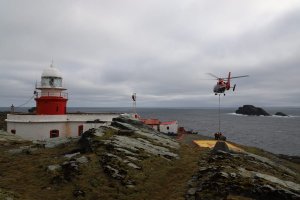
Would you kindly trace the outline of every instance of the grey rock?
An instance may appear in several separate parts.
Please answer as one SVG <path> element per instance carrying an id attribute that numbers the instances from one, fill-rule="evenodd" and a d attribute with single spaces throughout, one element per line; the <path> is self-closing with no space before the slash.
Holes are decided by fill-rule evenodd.
<path id="1" fill-rule="evenodd" d="M 264 110 L 264 109 L 257 107 L 256 107 L 252 105 L 243 105 L 243 107 L 239 107 L 236 111 L 237 114 L 250 115 L 254 115 L 258 116 L 262 115 L 266 116 L 270 116 L 271 115 Z"/>
<path id="2" fill-rule="evenodd" d="M 128 166 L 138 170 L 141 170 L 141 167 L 138 166 L 133 163 L 130 162 L 126 164 L 128 165 Z"/>
<path id="3" fill-rule="evenodd" d="M 275 115 L 278 116 L 284 116 L 288 117 L 288 115 L 282 112 L 276 112 Z"/>
<path id="4" fill-rule="evenodd" d="M 194 196 L 197 190 L 197 188 L 191 188 L 187 191 L 187 195 L 192 196 Z"/>
<path id="5" fill-rule="evenodd" d="M 113 148 L 118 151 L 123 152 L 128 155 L 135 156 L 137 156 L 137 154 L 132 152 L 133 151 L 130 151 L 126 149 L 118 147 Z"/>
<path id="6" fill-rule="evenodd" d="M 62 169 L 62 167 L 60 165 L 56 164 L 54 165 L 50 165 L 47 167 L 47 171 L 52 172 L 58 171 Z"/>
<path id="7" fill-rule="evenodd" d="M 208 168 L 206 167 L 200 167 L 199 170 L 199 172 L 204 172 L 208 170 Z"/>
<path id="8" fill-rule="evenodd" d="M 120 180 L 122 180 L 126 177 L 124 176 L 126 175 L 120 174 L 119 170 L 118 170 L 114 168 L 109 165 L 105 165 L 104 167 L 104 171 L 113 178 Z"/>
<path id="9" fill-rule="evenodd" d="M 213 152 L 217 154 L 220 154 L 225 155 L 224 152 L 230 152 L 228 145 L 227 146 L 226 142 L 222 141 L 217 141 L 212 151 Z"/>
<path id="10" fill-rule="evenodd" d="M 219 176 L 227 179 L 228 177 L 229 179 L 229 177 L 228 173 L 224 172 L 219 172 L 218 174 Z"/>
<path id="11" fill-rule="evenodd" d="M 146 143 L 137 139 L 124 136 L 114 136 L 113 145 L 117 147 L 122 148 L 130 149 L 134 151 L 138 151 L 141 149 L 151 154 L 157 155 L 168 158 L 174 158 L 178 159 L 179 157 L 177 154 L 173 153 L 168 149 L 164 147 L 155 145 L 151 143 Z"/>
<path id="12" fill-rule="evenodd" d="M 81 152 L 75 152 L 77 153 L 70 154 L 66 154 L 63 156 L 69 159 L 71 159 L 71 158 L 76 156 L 81 154 L 79 153 Z"/>
<path id="13" fill-rule="evenodd" d="M 54 148 L 56 147 L 64 144 L 68 144 L 74 141 L 77 141 L 78 139 L 79 138 L 63 137 L 59 137 L 55 138 L 51 138 L 43 140 L 39 140 L 33 141 L 34 144 L 41 145 L 45 147 L 46 148 Z"/>
<path id="14" fill-rule="evenodd" d="M 0 141 L 4 142 L 5 141 L 27 141 L 23 139 L 17 135 L 6 132 L 7 131 L 0 130 Z"/>
<path id="15" fill-rule="evenodd" d="M 277 163 L 276 163 L 273 161 L 265 157 L 254 154 L 247 152 L 245 152 L 247 156 L 252 157 L 250 158 L 255 159 L 259 161 L 269 165 L 276 168 L 279 168 L 288 173 L 292 175 L 296 175 L 296 173 L 290 169 Z"/>
<path id="16" fill-rule="evenodd" d="M 15 154 L 22 154 L 20 153 L 25 154 L 30 154 L 38 149 L 36 148 L 31 148 L 31 146 L 22 146 L 16 149 L 11 149 L 7 151 L 8 153 Z"/>
<path id="17" fill-rule="evenodd" d="M 243 168 L 239 168 L 239 174 L 244 177 L 260 178 L 276 184 L 278 184 L 292 190 L 296 191 L 300 191 L 300 185 L 291 181 L 285 181 L 273 176 L 257 172 L 253 171 L 249 171 Z"/>
<path id="18" fill-rule="evenodd" d="M 85 164 L 88 163 L 88 158 L 86 156 L 82 156 L 78 158 L 77 157 L 76 161 L 81 164 Z"/>
<path id="19" fill-rule="evenodd" d="M 230 176 L 233 178 L 236 178 L 237 176 L 237 174 L 233 172 L 231 174 L 230 172 Z"/>
<path id="20" fill-rule="evenodd" d="M 137 158 L 132 156 L 125 156 L 129 159 L 135 161 L 141 161 Z"/>

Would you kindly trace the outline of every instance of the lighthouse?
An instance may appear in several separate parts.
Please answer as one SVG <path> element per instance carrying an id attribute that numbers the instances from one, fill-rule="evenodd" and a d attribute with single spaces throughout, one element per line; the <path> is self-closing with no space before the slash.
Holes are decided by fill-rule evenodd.
<path id="1" fill-rule="evenodd" d="M 62 83 L 63 79 L 60 71 L 51 64 L 51 65 L 42 71 L 41 80 L 38 84 L 37 82 L 35 88 L 36 113 L 15 113 L 7 114 L 7 132 L 18 135 L 24 139 L 33 140 L 43 140 L 61 137 L 78 137 L 85 131 L 91 128 L 96 128 L 104 124 L 110 124 L 113 118 L 119 117 L 121 113 L 97 113 L 99 112 L 91 113 L 67 113 L 67 108 L 68 94 Z"/>
<path id="2" fill-rule="evenodd" d="M 36 114 L 39 115 L 65 115 L 66 113 L 66 109 L 68 97 L 68 95 L 65 91 L 66 89 L 62 87 L 62 76 L 58 69 L 53 66 L 53 64 L 51 64 L 49 68 L 44 69 L 41 76 L 41 82 L 38 84 L 36 84 L 36 90 L 40 90 L 39 91 L 35 91 L 36 99 L 35 97 L 36 105 Z"/>

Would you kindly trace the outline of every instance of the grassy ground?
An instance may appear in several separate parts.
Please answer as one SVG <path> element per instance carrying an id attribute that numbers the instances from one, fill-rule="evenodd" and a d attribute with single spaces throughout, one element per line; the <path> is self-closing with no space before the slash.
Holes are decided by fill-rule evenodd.
<path id="1" fill-rule="evenodd" d="M 144 160 L 142 164 L 143 170 L 135 172 L 133 176 L 137 183 L 136 188 L 127 188 L 123 186 L 117 181 L 107 176 L 103 171 L 99 161 L 99 157 L 93 153 L 85 154 L 89 159 L 89 163 L 85 165 L 80 165 L 80 173 L 74 176 L 71 181 L 55 181 L 54 177 L 58 174 L 47 172 L 47 166 L 55 164 L 61 164 L 67 159 L 62 156 L 78 147 L 74 144 L 52 149 L 39 149 L 29 154 L 24 153 L 12 155 L 6 151 L 10 148 L 16 148 L 27 144 L 17 143 L 8 145 L 7 143 L 0 143 L 0 188 L 13 192 L 16 199 L 45 199 L 74 199 L 73 192 L 77 190 L 81 190 L 85 192 L 85 196 L 76 199 L 169 199 L 184 199 L 184 195 L 187 188 L 186 184 L 197 168 L 197 162 L 199 159 L 199 148 L 194 146 L 184 145 L 180 148 L 180 155 L 181 159 L 173 161 L 169 161 L 163 158 L 154 156 Z"/>
<path id="2" fill-rule="evenodd" d="M 127 188 L 118 181 L 109 177 L 104 173 L 99 160 L 99 156 L 94 153 L 90 153 L 84 154 L 89 160 L 88 164 L 80 165 L 79 172 L 72 177 L 69 181 L 57 178 L 59 174 L 47 172 L 48 165 L 61 164 L 67 160 L 63 155 L 70 152 L 78 147 L 76 143 L 51 149 L 39 149 L 31 153 L 11 154 L 6 150 L 28 145 L 28 142 L 0 142 L 0 189 L 8 192 L 12 192 L 15 199 L 30 200 L 41 199 L 45 200 L 56 199 L 119 199 L 124 200 L 139 199 L 170 199 L 175 200 L 184 199 L 184 195 L 187 190 L 187 183 L 191 176 L 199 169 L 199 161 L 209 160 L 210 153 L 208 149 L 197 147 L 192 141 L 196 139 L 205 139 L 206 137 L 195 135 L 187 135 L 179 141 L 181 145 L 179 151 L 180 159 L 172 161 L 156 156 L 152 156 L 142 161 L 142 170 L 138 170 L 130 171 L 130 177 L 133 177 L 136 182 L 136 187 L 132 188 Z M 252 153 L 267 157 L 293 169 L 298 173 L 297 180 L 300 181 L 299 177 L 300 165 L 279 159 L 275 155 L 256 148 L 233 144 Z M 84 191 L 84 195 L 75 198 L 74 191 Z M 222 161 L 221 165 L 226 165 L 226 162 Z M 237 163 L 237 165 L 243 165 L 243 163 Z M 105 149 L 100 149 L 100 151 L 105 151 Z"/>

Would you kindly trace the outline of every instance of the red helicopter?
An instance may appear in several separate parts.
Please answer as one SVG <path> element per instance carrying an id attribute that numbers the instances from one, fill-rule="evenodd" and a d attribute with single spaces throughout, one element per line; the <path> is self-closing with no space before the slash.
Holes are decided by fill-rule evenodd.
<path id="1" fill-rule="evenodd" d="M 215 75 L 211 73 L 207 73 L 211 76 L 215 78 L 217 79 L 215 80 L 218 80 L 217 84 L 215 85 L 213 90 L 216 96 L 218 94 L 224 93 L 224 97 L 225 96 L 225 92 L 226 90 L 230 90 L 230 88 L 232 88 L 234 92 L 235 91 L 236 85 L 235 83 L 233 87 L 230 86 L 230 80 L 236 78 L 248 77 L 250 75 L 247 75 L 231 77 L 231 73 L 230 71 L 227 78 L 222 78 L 218 77 Z"/>

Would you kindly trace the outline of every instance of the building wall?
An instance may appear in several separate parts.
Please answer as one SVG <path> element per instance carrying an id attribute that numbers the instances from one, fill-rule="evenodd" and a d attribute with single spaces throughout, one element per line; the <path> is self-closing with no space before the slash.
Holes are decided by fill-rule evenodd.
<path id="1" fill-rule="evenodd" d="M 50 130 L 59 130 L 59 137 L 71 137 L 78 136 L 78 129 L 80 125 L 83 125 L 83 132 L 91 128 L 97 128 L 102 124 L 96 123 L 85 123 L 88 121 L 100 120 L 103 121 L 111 122 L 113 118 L 119 116 L 119 114 L 79 114 L 57 115 L 39 115 L 41 116 L 33 115 L 15 115 L 9 114 L 7 117 L 7 132 L 11 133 L 11 130 L 15 130 L 17 135 L 25 139 L 32 140 L 42 140 L 50 138 Z"/>
<path id="2" fill-rule="evenodd" d="M 164 125 L 166 124 L 161 124 L 160 127 L 160 132 L 167 133 L 174 133 L 176 134 L 178 130 L 178 123 L 173 123 L 175 124 Z M 169 130 L 168 128 L 169 126 Z"/>

